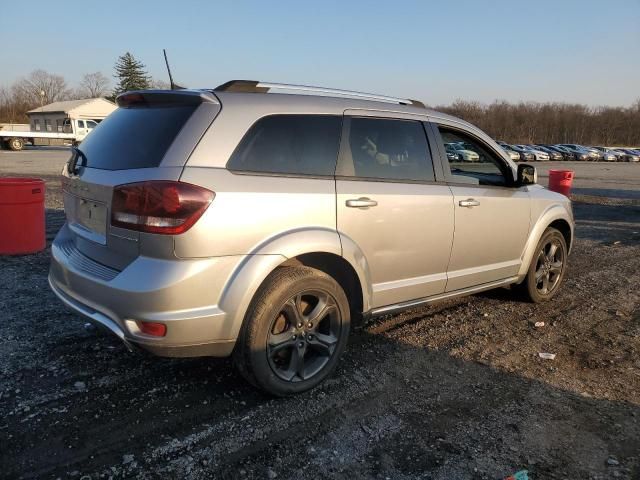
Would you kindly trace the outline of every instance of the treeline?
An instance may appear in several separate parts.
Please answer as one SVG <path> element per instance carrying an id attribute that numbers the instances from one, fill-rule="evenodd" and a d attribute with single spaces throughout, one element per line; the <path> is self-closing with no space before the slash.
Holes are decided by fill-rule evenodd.
<path id="1" fill-rule="evenodd" d="M 152 79 L 147 73 L 144 65 L 128 52 L 118 58 L 114 67 L 114 76 L 117 80 L 116 85 L 112 87 L 111 80 L 101 72 L 96 72 L 85 74 L 77 85 L 70 85 L 63 76 L 39 69 L 7 86 L 0 86 L 0 123 L 28 123 L 26 112 L 37 107 L 59 101 L 103 97 L 112 99 L 121 92 L 129 90 L 154 88 L 161 89 L 169 88 L 169 84 L 161 80 Z"/>
<path id="2" fill-rule="evenodd" d="M 504 101 L 497 101 L 489 105 L 459 100 L 450 105 L 434 107 L 438 110 L 457 116 L 476 125 L 494 138 L 513 144 L 522 144 L 543 143 L 547 144 L 570 143 L 589 145 L 622 146 L 640 146 L 640 98 L 630 107 L 591 107 L 579 104 L 522 102 L 517 104 Z"/>
<path id="3" fill-rule="evenodd" d="M 0 123 L 28 123 L 26 114 L 28 110 L 57 101 L 99 97 L 107 94 L 109 87 L 109 79 L 100 72 L 85 74 L 77 86 L 71 87 L 63 76 L 47 72 L 43 70 L 35 70 L 29 76 L 19 79 L 11 85 L 6 87 L 0 86 Z"/>
<path id="4" fill-rule="evenodd" d="M 516 103 L 497 101 L 489 105 L 459 100 L 450 105 L 435 107 L 440 111 L 462 118 L 478 126 L 496 139 L 515 144 L 548 143 L 574 143 L 590 145 L 625 146 L 640 146 L 640 98 L 631 107 L 591 107 L 579 104 L 522 102 Z M 110 79 L 100 72 L 85 74 L 77 86 L 70 86 L 63 76 L 38 70 L 6 87 L 0 86 L 0 123 L 28 123 L 27 111 L 56 101 L 100 97 L 114 98 L 120 92 L 133 89 L 158 88 L 170 88 L 166 82 L 152 79 L 146 72 L 144 65 L 127 52 L 117 59 L 114 69 L 114 76 L 118 81 L 112 89 Z"/>

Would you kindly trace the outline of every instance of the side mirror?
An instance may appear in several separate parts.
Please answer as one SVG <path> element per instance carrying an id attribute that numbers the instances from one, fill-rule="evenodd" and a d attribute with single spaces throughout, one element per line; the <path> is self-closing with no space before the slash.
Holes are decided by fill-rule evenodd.
<path id="1" fill-rule="evenodd" d="M 518 164 L 517 173 L 517 185 L 520 186 L 536 184 L 538 180 L 536 168 L 534 166 L 527 164 Z"/>

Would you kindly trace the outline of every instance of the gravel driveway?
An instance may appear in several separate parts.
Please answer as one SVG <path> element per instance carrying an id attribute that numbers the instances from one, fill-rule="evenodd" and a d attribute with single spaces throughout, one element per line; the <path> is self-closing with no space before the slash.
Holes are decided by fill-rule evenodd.
<path id="1" fill-rule="evenodd" d="M 526 469 L 531 479 L 640 479 L 640 203 L 632 199 L 578 196 L 574 207 L 579 226 L 565 286 L 553 302 L 542 305 L 524 304 L 502 289 L 375 320 L 356 329 L 337 373 L 318 389 L 291 399 L 272 399 L 248 386 L 224 359 L 161 359 L 140 353 L 130 353 L 111 336 L 83 330 L 81 318 L 64 308 L 49 290 L 46 279 L 50 252 L 18 257 L 0 257 L 0 423 L 0 478 L 241 478 L 282 478 L 499 479 Z M 60 226 L 63 218 L 53 170 L 25 174 L 50 174 L 47 218 L 49 239 Z M 0 152 L 0 172 L 9 173 L 3 160 L 13 152 Z M 555 360 L 541 360 L 539 352 L 556 353 Z"/>

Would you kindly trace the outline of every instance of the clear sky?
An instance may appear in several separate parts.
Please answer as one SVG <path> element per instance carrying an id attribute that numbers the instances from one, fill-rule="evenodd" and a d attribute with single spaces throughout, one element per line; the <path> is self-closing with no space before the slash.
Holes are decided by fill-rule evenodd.
<path id="1" fill-rule="evenodd" d="M 640 0 L 558 0 L 334 1 L 193 1 L 189 0 L 151 1 L 0 0 L 0 85 L 7 85 L 37 68 L 64 75 L 72 85 L 86 72 L 101 71 L 111 78 L 116 57 L 128 50 L 146 65 L 151 75 L 166 80 L 161 48 L 167 48 L 175 81 L 189 87 L 212 87 L 234 78 L 308 84 L 417 98 L 433 106 L 460 99 L 490 102 L 496 99 L 577 102 L 593 105 L 628 105 L 640 97 Z"/>

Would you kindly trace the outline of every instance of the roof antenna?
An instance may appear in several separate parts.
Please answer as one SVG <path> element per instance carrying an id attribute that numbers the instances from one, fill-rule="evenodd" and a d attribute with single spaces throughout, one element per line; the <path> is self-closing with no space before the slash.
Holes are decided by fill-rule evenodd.
<path id="1" fill-rule="evenodd" d="M 170 82 L 170 86 L 171 90 L 175 90 L 184 89 L 184 87 L 182 87 L 174 83 L 173 80 L 170 68 L 167 57 L 166 51 L 167 50 L 163 49 L 163 52 L 166 65 Z"/>

